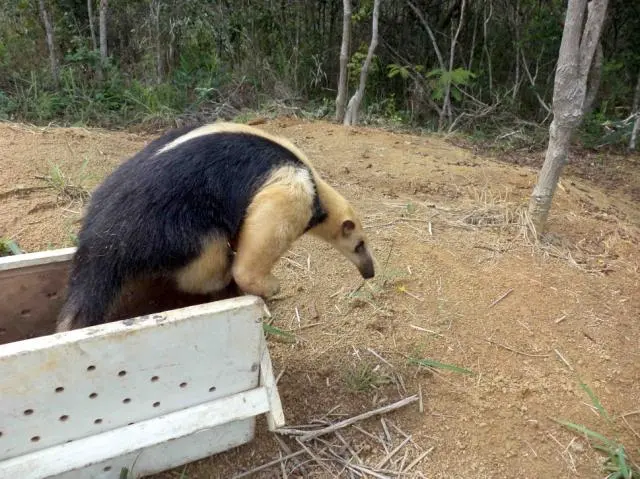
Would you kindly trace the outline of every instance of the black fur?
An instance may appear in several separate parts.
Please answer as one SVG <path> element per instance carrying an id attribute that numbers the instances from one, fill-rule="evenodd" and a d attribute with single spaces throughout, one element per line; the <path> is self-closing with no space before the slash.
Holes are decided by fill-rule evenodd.
<path id="1" fill-rule="evenodd" d="M 67 300 L 60 317 L 73 317 L 72 328 L 104 323 L 110 307 L 126 281 L 140 277 L 169 274 L 186 265 L 200 255 L 203 238 L 218 235 L 232 242 L 238 233 L 248 206 L 257 189 L 274 168 L 288 164 L 307 168 L 294 154 L 282 146 L 261 137 L 242 133 L 217 133 L 196 138 L 166 152 L 155 154 L 163 146 L 196 127 L 190 127 L 171 131 L 154 141 L 115 170 L 94 192 L 78 238 L 78 248 L 73 260 Z M 316 196 L 309 228 L 326 219 L 326 212 Z"/>

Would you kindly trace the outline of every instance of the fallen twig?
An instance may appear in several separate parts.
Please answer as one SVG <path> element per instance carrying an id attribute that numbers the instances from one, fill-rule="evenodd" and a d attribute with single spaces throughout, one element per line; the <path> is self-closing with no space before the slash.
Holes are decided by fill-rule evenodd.
<path id="1" fill-rule="evenodd" d="M 300 455 L 307 452 L 303 449 L 295 452 L 279 458 L 264 464 L 253 469 L 232 477 L 236 479 L 244 478 L 271 467 L 279 464 L 287 460 Z"/>
<path id="2" fill-rule="evenodd" d="M 492 308 L 507 297 L 507 296 L 513 292 L 513 288 L 508 289 L 505 293 L 495 300 L 489 305 L 489 308 Z"/>
<path id="3" fill-rule="evenodd" d="M 418 395 L 417 394 L 403 399 L 397 402 L 344 420 L 327 427 L 310 432 L 286 428 L 281 428 L 276 430 L 277 433 L 288 435 L 299 436 L 300 441 L 305 442 L 309 440 L 335 431 L 343 428 L 360 421 L 367 419 L 376 415 L 383 414 L 400 408 L 419 400 Z"/>

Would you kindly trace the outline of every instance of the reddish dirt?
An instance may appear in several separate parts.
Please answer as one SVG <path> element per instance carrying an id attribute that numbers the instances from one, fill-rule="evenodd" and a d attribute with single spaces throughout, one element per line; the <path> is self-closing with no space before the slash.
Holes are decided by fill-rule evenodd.
<path id="1" fill-rule="evenodd" d="M 480 157 L 433 136 L 415 136 L 362 128 L 346 128 L 322 122 L 276 119 L 259 127 L 288 137 L 304 150 L 329 182 L 350 199 L 362 215 L 381 269 L 376 279 L 350 295 L 362 283 L 357 271 L 329 247 L 311 238 L 302 238 L 275 269 L 283 285 L 283 298 L 269 303 L 276 327 L 293 331 L 298 340 L 292 344 L 270 336 L 270 347 L 276 375 L 283 372 L 279 387 L 288 424 L 307 424 L 333 410 L 348 417 L 422 390 L 424 413 L 415 404 L 384 417 L 413 438 L 414 447 L 432 451 L 404 477 L 475 478 L 603 477 L 602 458 L 588 443 L 552 421 L 563 418 L 620 439 L 635 462 L 640 461 L 640 327 L 640 254 L 638 248 L 640 213 L 634 193 L 640 189 L 637 160 L 606 159 L 617 173 L 619 189 L 603 188 L 583 178 L 564 176 L 551 213 L 547 252 L 529 245 L 516 221 L 535 180 L 535 170 Z M 74 182 L 90 190 L 116 165 L 143 146 L 150 136 L 74 128 L 37 128 L 0 123 L 0 236 L 12 238 L 27 251 L 69 246 L 78 225 L 81 201 L 47 185 L 42 179 L 55 164 Z M 279 445 L 260 419 L 253 443 L 156 477 L 228 478 L 279 457 Z M 403 379 L 359 393 L 344 377 L 363 364 L 378 368 L 376 376 L 395 374 Z M 473 376 L 447 371 L 429 372 L 408 363 L 410 358 L 427 358 L 473 370 Z M 350 428 L 344 437 L 363 444 L 363 458 L 385 456 L 370 437 Z M 599 417 L 579 383 L 581 378 L 595 393 L 614 420 L 613 426 Z M 362 422 L 361 427 L 375 435 L 383 433 L 379 417 Z M 310 462 L 307 477 L 327 477 L 327 473 Z M 272 468 L 253 477 L 281 477 L 280 468 Z"/>

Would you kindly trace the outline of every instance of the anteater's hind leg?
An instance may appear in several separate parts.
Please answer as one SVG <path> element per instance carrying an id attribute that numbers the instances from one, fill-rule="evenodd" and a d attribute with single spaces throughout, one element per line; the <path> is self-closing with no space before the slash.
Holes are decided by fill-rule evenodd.
<path id="1" fill-rule="evenodd" d="M 307 189 L 302 185 L 281 183 L 267 187 L 257 194 L 249 207 L 239 236 L 237 251 L 232 268 L 233 276 L 238 286 L 243 292 L 267 298 L 278 293 L 280 289 L 279 281 L 271 272 L 274 265 L 296 239 L 302 235 L 311 215 L 311 197 Z"/>
<path id="2" fill-rule="evenodd" d="M 215 237 L 206 242 L 200 255 L 194 260 L 176 273 L 176 281 L 179 289 L 185 292 L 195 294 L 208 294 L 217 292 L 226 288 L 230 283 L 232 279 L 231 268 L 232 256 L 232 252 L 225 237 Z"/>

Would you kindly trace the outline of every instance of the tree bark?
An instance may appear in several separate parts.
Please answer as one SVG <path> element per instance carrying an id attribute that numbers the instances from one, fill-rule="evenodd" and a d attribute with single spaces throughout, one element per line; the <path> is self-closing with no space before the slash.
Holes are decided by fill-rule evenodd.
<path id="1" fill-rule="evenodd" d="M 367 76 L 375 50 L 378 44 L 378 24 L 380 4 L 380 0 L 374 0 L 373 16 L 372 23 L 372 34 L 371 41 L 366 58 L 361 70 L 359 87 L 356 92 L 349 101 L 343 123 L 346 126 L 358 124 L 359 109 L 363 98 L 365 89 Z"/>
<path id="2" fill-rule="evenodd" d="M 451 88 L 452 74 L 454 62 L 456 44 L 463 24 L 464 14 L 466 4 L 466 0 L 462 0 L 460 10 L 460 16 L 458 25 L 454 37 L 452 38 L 450 52 L 448 72 L 448 80 L 445 86 L 443 105 L 439 121 L 439 129 L 444 128 L 445 117 L 449 125 L 451 125 L 452 118 L 451 95 Z"/>
<path id="3" fill-rule="evenodd" d="M 160 0 L 152 0 L 150 7 L 153 23 L 153 33 L 155 46 L 156 62 L 156 81 L 158 85 L 162 82 L 164 75 L 164 66 L 161 41 L 160 18 Z"/>
<path id="4" fill-rule="evenodd" d="M 633 103 L 633 113 L 635 113 L 635 119 L 631 135 L 629 146 L 629 151 L 634 151 L 637 146 L 637 140 L 638 134 L 640 130 L 640 72 L 639 72 L 636 86 L 635 91 Z"/>
<path id="5" fill-rule="evenodd" d="M 100 47 L 100 68 L 101 72 L 105 65 L 106 66 L 108 54 L 107 43 L 107 20 L 108 0 L 100 0 L 99 9 L 99 25 Z"/>
<path id="6" fill-rule="evenodd" d="M 434 34 L 429 24 L 424 16 L 418 8 L 410 1 L 407 1 L 408 5 L 414 12 L 421 22 L 426 31 L 430 38 L 440 67 L 444 71 L 445 69 L 445 64 Z"/>
<path id="7" fill-rule="evenodd" d="M 95 51 L 98 49 L 96 36 L 95 31 L 94 23 L 93 2 L 95 0 L 87 0 L 88 19 L 89 23 L 90 33 L 92 45 L 93 50 Z"/>
<path id="8" fill-rule="evenodd" d="M 549 129 L 549 142 L 545 160 L 529 202 L 529 215 L 537 236 L 543 233 L 559 178 L 566 163 L 569 147 L 574 130 L 582 122 L 587 92 L 587 83 L 594 56 L 599 40 L 607 8 L 608 0 L 592 0 L 587 4 L 587 0 L 569 0 L 554 82 L 553 107 L 554 117 Z M 585 7 L 588 7 L 588 15 L 583 27 Z"/>
<path id="9" fill-rule="evenodd" d="M 598 42 L 593 61 L 589 74 L 586 94 L 584 102 L 583 115 L 588 115 L 592 112 L 599 89 L 601 81 L 603 58 L 602 44 Z"/>
<path id="10" fill-rule="evenodd" d="M 351 0 L 343 0 L 343 25 L 342 42 L 340 54 L 340 66 L 338 86 L 338 92 L 336 100 L 336 121 L 341 123 L 344 119 L 347 98 L 348 78 L 348 73 L 347 68 L 349 57 L 349 51 L 351 31 L 351 17 L 352 13 Z"/>
<path id="11" fill-rule="evenodd" d="M 55 85 L 57 86 L 59 81 L 59 69 L 57 56 L 56 54 L 55 39 L 53 27 L 50 15 L 46 8 L 44 0 L 39 0 L 39 9 L 41 18 L 45 27 L 46 41 L 49 52 L 51 74 Z"/>

